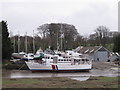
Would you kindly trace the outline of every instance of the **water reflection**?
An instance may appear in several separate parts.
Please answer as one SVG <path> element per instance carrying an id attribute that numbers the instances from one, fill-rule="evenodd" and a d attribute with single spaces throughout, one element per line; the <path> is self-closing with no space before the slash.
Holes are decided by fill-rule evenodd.
<path id="1" fill-rule="evenodd" d="M 52 77 L 67 77 L 73 79 L 82 81 L 85 80 L 90 79 L 88 78 L 92 75 L 88 72 L 84 72 L 76 73 L 32 73 L 31 71 L 21 70 L 20 71 L 16 70 L 9 70 L 11 71 L 8 70 L 6 71 L 4 71 L 3 74 L 3 78 L 37 78 Z"/>
<path id="2" fill-rule="evenodd" d="M 73 79 L 82 81 L 86 80 L 90 78 L 90 76 L 103 76 L 114 77 L 118 76 L 118 71 L 116 70 L 111 69 L 103 70 L 93 69 L 89 72 L 84 72 L 70 73 L 32 73 L 31 71 L 27 70 L 3 70 L 2 75 L 3 78 L 37 78 L 52 77 L 67 77 Z"/>
<path id="3" fill-rule="evenodd" d="M 88 72 L 84 73 L 33 73 L 29 71 L 18 71 L 20 72 L 16 71 L 14 71 L 10 73 L 10 78 L 33 78 L 46 77 L 73 77 L 86 76 L 90 76 L 92 75 Z"/>
<path id="4" fill-rule="evenodd" d="M 77 77 L 69 77 L 72 79 L 81 81 L 85 81 L 89 79 L 91 77 L 89 76 L 81 76 Z"/>

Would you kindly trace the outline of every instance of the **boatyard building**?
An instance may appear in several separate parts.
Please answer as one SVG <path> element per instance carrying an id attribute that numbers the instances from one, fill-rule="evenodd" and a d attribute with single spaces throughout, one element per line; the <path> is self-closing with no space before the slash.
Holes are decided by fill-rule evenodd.
<path id="1" fill-rule="evenodd" d="M 76 50 L 77 52 L 82 54 L 88 58 L 89 58 L 94 61 L 108 61 L 110 53 L 110 51 L 104 47 L 102 46 L 95 46 L 93 47 L 78 47 Z"/>

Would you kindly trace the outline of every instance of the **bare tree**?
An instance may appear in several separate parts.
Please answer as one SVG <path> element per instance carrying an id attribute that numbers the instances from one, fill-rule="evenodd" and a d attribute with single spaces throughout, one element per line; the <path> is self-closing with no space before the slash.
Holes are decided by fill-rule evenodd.
<path id="1" fill-rule="evenodd" d="M 107 42 L 106 43 L 108 36 L 109 38 L 109 29 L 107 27 L 103 26 L 100 26 L 95 30 L 96 34 L 96 40 L 100 41 L 99 42 L 99 45 L 103 45 L 104 46 Z"/>

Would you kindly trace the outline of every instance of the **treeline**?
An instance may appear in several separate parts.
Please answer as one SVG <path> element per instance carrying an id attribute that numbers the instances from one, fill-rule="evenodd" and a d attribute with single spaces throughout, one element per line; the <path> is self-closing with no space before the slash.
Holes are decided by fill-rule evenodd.
<path id="1" fill-rule="evenodd" d="M 75 26 L 69 24 L 59 23 L 52 23 L 50 24 L 44 24 L 38 27 L 37 29 L 38 33 L 34 36 L 35 50 L 36 51 L 40 48 L 44 50 L 49 47 L 53 50 L 61 50 L 65 51 L 66 50 L 73 49 L 79 46 L 99 46 L 101 45 L 112 51 L 115 51 L 116 46 L 114 44 L 116 40 L 114 39 L 119 35 L 118 32 L 110 32 L 109 28 L 108 28 L 105 26 L 100 26 L 95 29 L 93 34 L 91 34 L 87 37 L 80 35 L 75 27 Z M 33 37 L 31 36 L 27 36 L 27 48 L 28 52 L 33 52 Z M 18 35 L 11 37 L 11 40 L 14 47 L 15 47 L 14 52 L 18 52 Z M 20 36 L 20 51 L 25 51 L 26 42 L 25 41 L 26 36 Z M 16 40 L 15 41 L 15 42 L 12 41 Z"/>
<path id="2" fill-rule="evenodd" d="M 87 44 L 85 45 L 92 46 L 99 46 L 99 45 L 103 46 L 112 51 L 113 50 L 114 42 L 115 35 L 116 37 L 118 34 L 118 32 L 112 32 L 109 30 L 110 29 L 105 26 L 101 26 L 97 27 L 94 31 L 94 34 L 90 34 L 88 38 L 87 39 Z"/>
<path id="3" fill-rule="evenodd" d="M 45 24 L 41 26 L 40 25 L 37 29 L 38 33 L 34 35 L 34 38 L 35 50 L 39 49 L 41 46 L 41 49 L 45 50 L 45 49 L 50 47 L 53 50 L 61 50 L 65 51 L 67 49 L 71 49 L 75 48 L 80 45 L 79 40 L 83 41 L 82 40 L 82 38 L 77 31 L 78 30 L 74 27 L 76 26 L 71 25 L 58 23 L 59 24 L 52 23 L 50 24 Z M 16 35 L 12 37 L 11 36 L 11 40 L 13 44 L 13 48 L 14 46 L 15 48 L 14 52 L 18 52 L 18 38 L 21 38 L 20 39 L 20 51 L 25 51 L 25 46 L 26 42 L 25 40 L 26 36 L 22 36 Z M 28 52 L 32 52 L 33 50 L 33 37 L 29 36 L 27 36 L 27 40 Z"/>
<path id="4" fill-rule="evenodd" d="M 87 37 L 80 35 L 75 27 L 75 26 L 69 24 L 63 23 L 53 23 L 49 24 L 46 24 L 42 25 L 37 28 L 38 34 L 37 32 L 34 36 L 35 51 L 36 51 L 40 48 L 44 50 L 47 48 L 51 48 L 53 50 L 60 50 L 65 51 L 65 50 L 77 48 L 79 46 L 97 46 L 101 45 L 107 48 L 112 51 L 119 52 L 120 52 L 120 34 L 117 33 L 119 32 L 112 32 L 105 26 L 100 26 L 95 29 L 93 34 L 91 34 Z M 25 38 L 27 37 L 27 50 L 28 53 L 33 52 L 33 37 L 31 36 L 21 36 L 17 35 L 9 37 L 10 36 L 8 32 L 7 24 L 8 23 L 4 21 L 0 22 L 0 23 L 2 26 L 2 58 L 10 58 L 12 52 L 19 52 L 24 51 L 26 50 L 26 42 Z M 18 40 L 19 42 L 19 51 L 18 50 Z"/>

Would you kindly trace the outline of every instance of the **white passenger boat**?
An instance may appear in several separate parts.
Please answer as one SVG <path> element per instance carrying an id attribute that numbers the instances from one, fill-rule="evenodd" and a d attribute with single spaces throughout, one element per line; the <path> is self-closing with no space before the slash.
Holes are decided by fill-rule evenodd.
<path id="1" fill-rule="evenodd" d="M 58 71 L 56 72 L 63 71 L 88 71 L 92 69 L 92 61 L 86 58 L 81 57 L 67 56 L 66 57 L 55 55 L 46 54 L 43 56 L 45 57 L 40 60 L 33 60 L 25 61 L 28 67 L 32 72 L 43 71 Z"/>

